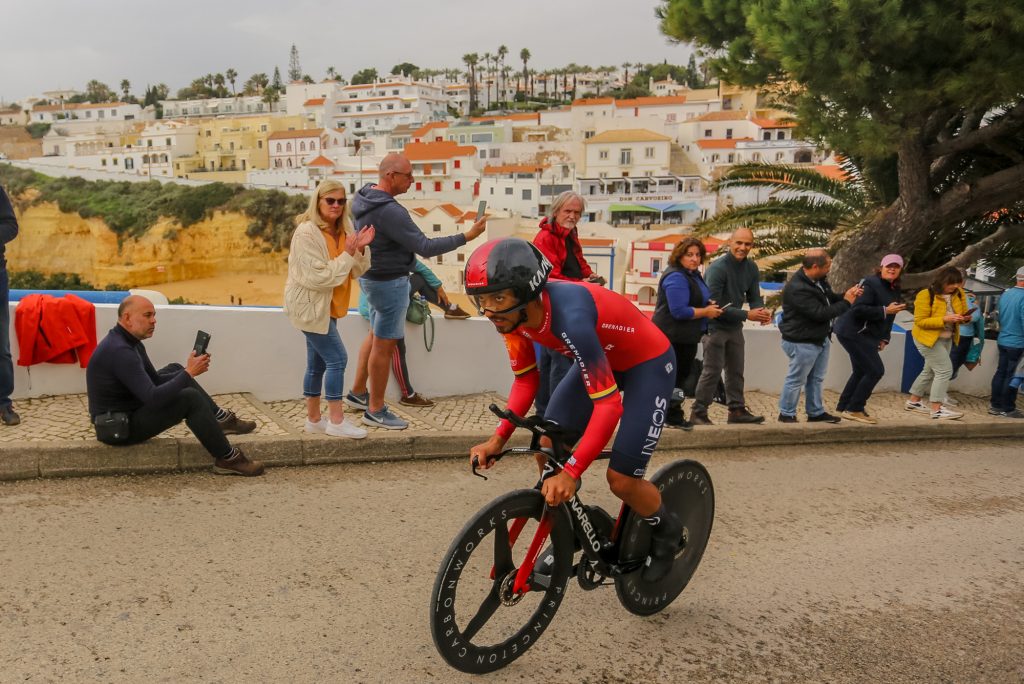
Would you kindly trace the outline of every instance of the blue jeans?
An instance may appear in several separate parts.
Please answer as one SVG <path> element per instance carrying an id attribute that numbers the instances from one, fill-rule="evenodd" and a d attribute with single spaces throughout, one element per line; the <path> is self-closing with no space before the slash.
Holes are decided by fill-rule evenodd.
<path id="1" fill-rule="evenodd" d="M 344 374 L 347 364 L 347 353 L 337 329 L 337 319 L 331 317 L 327 333 L 321 334 L 302 331 L 306 339 L 307 355 L 307 366 L 303 383 L 303 396 L 308 397 L 319 397 L 323 386 L 325 398 L 329 401 L 337 401 L 343 399 Z"/>
<path id="2" fill-rule="evenodd" d="M 997 368 L 991 383 L 991 406 L 998 410 L 1008 412 L 1015 410 L 1018 390 L 1008 385 L 1024 352 L 1024 348 L 1007 347 L 1002 345 L 998 345 L 998 359 Z"/>
<path id="3" fill-rule="evenodd" d="M 805 405 L 807 414 L 810 418 L 825 413 L 822 394 L 822 387 L 828 364 L 830 341 L 826 339 L 822 346 L 809 343 L 796 343 L 782 340 L 782 349 L 790 360 L 788 372 L 784 382 L 779 402 L 779 413 L 795 418 L 801 390 L 805 390 Z"/>
<path id="4" fill-rule="evenodd" d="M 406 313 L 409 305 L 410 293 L 410 282 L 407 276 L 383 281 L 371 280 L 364 277 L 359 278 L 360 287 L 366 294 L 370 310 L 370 324 L 375 337 L 395 340 L 404 338 Z"/>
<path id="5" fill-rule="evenodd" d="M 5 263 L 0 268 L 0 409 L 12 403 L 10 398 L 14 388 L 14 368 L 10 348 L 10 320 L 9 297 L 9 280 Z"/>

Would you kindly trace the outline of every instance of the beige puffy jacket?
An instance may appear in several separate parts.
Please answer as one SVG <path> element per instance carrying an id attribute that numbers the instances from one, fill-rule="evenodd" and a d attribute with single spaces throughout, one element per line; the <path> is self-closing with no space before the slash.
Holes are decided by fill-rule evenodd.
<path id="1" fill-rule="evenodd" d="M 352 256 L 344 252 L 334 259 L 330 258 L 325 240 L 321 231 L 313 222 L 307 221 L 298 225 L 292 237 L 288 262 L 288 273 L 284 295 L 284 310 L 294 327 L 303 331 L 321 334 L 327 333 L 330 317 L 330 306 L 334 288 L 344 282 L 346 278 L 359 276 L 369 268 L 370 262 L 369 249 L 364 249 L 363 255 Z"/>

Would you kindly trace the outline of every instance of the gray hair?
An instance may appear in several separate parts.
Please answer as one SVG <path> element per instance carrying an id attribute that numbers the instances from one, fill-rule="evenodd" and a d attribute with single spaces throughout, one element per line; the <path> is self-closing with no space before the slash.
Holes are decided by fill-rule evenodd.
<path id="1" fill-rule="evenodd" d="M 563 192 L 555 198 L 548 211 L 547 216 L 549 220 L 554 220 L 557 213 L 565 204 L 574 199 L 578 199 L 581 204 L 581 213 L 585 211 L 586 205 L 586 201 L 581 195 L 576 192 L 569 190 Z"/>

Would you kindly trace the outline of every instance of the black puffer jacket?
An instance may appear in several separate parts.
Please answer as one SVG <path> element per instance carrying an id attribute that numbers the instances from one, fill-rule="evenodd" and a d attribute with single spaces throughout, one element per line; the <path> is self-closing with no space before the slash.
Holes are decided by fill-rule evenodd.
<path id="1" fill-rule="evenodd" d="M 779 327 L 784 340 L 797 343 L 810 343 L 822 346 L 829 337 L 832 329 L 832 321 L 850 308 L 850 304 L 840 295 L 834 293 L 826 278 L 814 283 L 801 268 L 785 286 L 782 295 L 783 319 Z"/>
<path id="2" fill-rule="evenodd" d="M 889 315 L 885 314 L 885 307 L 894 302 L 902 301 L 901 289 L 876 274 L 865 279 L 863 285 L 864 291 L 855 301 L 851 309 L 840 317 L 835 323 L 834 330 L 837 335 L 852 337 L 856 335 L 865 335 L 876 342 L 889 341 L 895 314 Z"/>

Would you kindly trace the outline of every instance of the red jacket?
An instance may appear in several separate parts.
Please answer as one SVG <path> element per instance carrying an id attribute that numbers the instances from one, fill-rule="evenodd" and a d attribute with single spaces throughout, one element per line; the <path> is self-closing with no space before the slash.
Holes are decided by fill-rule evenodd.
<path id="1" fill-rule="evenodd" d="M 72 294 L 66 294 L 62 299 L 46 294 L 30 294 L 20 300 L 15 311 L 15 330 L 19 345 L 18 365 L 25 366 L 46 362 L 57 363 L 78 363 L 84 369 L 97 345 L 95 310 L 94 304 Z"/>
<path id="2" fill-rule="evenodd" d="M 574 228 L 570 231 L 545 217 L 539 224 L 540 229 L 533 241 L 535 245 L 553 263 L 553 269 L 550 275 L 551 278 L 566 280 L 578 280 L 574 278 L 569 278 L 561 272 L 567 256 L 566 238 L 569 237 L 575 255 L 580 267 L 583 281 L 592 274 L 592 270 L 584 258 L 577 230 Z"/>

